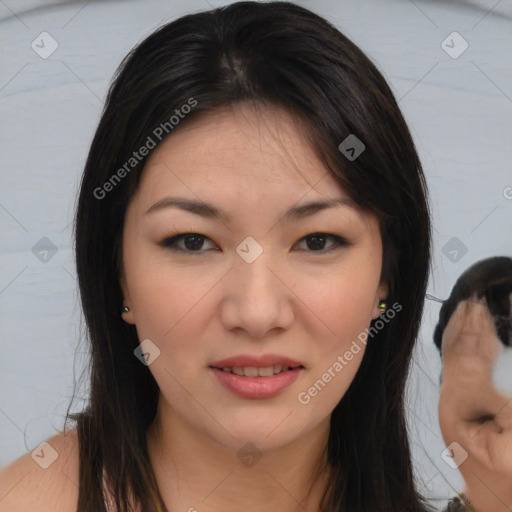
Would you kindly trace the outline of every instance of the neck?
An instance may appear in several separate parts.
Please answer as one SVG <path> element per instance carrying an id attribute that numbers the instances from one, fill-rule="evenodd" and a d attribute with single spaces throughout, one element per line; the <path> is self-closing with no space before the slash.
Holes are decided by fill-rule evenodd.
<path id="1" fill-rule="evenodd" d="M 147 437 L 149 455 L 162 497 L 169 510 L 196 512 L 260 512 L 277 509 L 282 512 L 318 512 L 323 491 L 328 481 L 326 471 L 321 469 L 323 460 L 321 455 L 327 442 L 329 431 L 329 417 L 304 437 L 296 439 L 283 447 L 258 453 L 253 459 L 244 457 L 234 449 L 224 446 L 204 432 L 196 430 L 192 425 L 183 423 L 182 418 L 171 413 L 161 414 L 161 408 L 159 403 L 159 412 L 149 429 Z"/>

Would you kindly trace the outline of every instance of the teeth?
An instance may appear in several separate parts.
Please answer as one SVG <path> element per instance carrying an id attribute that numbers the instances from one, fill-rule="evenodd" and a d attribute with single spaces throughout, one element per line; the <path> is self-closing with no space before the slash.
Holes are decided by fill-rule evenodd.
<path id="1" fill-rule="evenodd" d="M 254 367 L 246 367 L 242 369 L 244 375 L 250 377 L 257 377 L 258 375 L 258 368 Z M 261 369 L 265 370 L 268 368 L 263 368 Z M 273 370 L 272 367 L 271 370 Z"/>
<path id="2" fill-rule="evenodd" d="M 268 377 L 281 372 L 290 370 L 288 366 L 283 366 L 278 364 L 273 366 L 265 367 L 226 367 L 222 368 L 222 370 L 229 373 L 233 373 L 240 376 L 255 377 L 259 376 L 264 377 Z"/>
<path id="3" fill-rule="evenodd" d="M 254 376 L 258 375 L 264 377 L 272 376 L 274 373 L 274 369 L 271 365 L 270 367 L 263 367 L 258 369 L 256 368 L 252 368 L 256 371 L 256 375 L 254 375 Z M 247 370 L 244 372 L 246 376 L 247 374 Z"/>

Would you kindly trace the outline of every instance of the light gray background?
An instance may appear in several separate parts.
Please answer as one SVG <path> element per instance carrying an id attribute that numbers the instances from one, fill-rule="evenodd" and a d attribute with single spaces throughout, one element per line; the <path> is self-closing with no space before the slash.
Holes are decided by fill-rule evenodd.
<path id="1" fill-rule="evenodd" d="M 0 227 L 2 235 L 0 245 L 0 467 L 7 464 L 63 428 L 63 418 L 86 359 L 87 346 L 81 342 L 80 314 L 72 249 L 71 226 L 79 180 L 93 134 L 98 122 L 107 88 L 116 67 L 132 46 L 162 23 L 186 13 L 230 3 L 212 0 L 173 2 L 169 0 L 132 1 L 67 2 L 36 0 L 0 0 L 0 162 Z M 474 262 L 492 255 L 512 255 L 512 61 L 512 4 L 507 0 L 308 0 L 296 2 L 326 17 L 368 54 L 390 82 L 414 136 L 430 186 L 434 225 L 434 269 L 428 293 L 445 299 L 459 274 Z M 459 473 L 446 465 L 440 455 L 445 447 L 436 421 L 440 362 L 431 340 L 440 305 L 428 300 L 408 393 L 412 445 L 420 488 L 440 507 L 463 485 Z M 46 30 L 58 44 L 57 50 L 44 60 L 30 46 Z M 32 248 L 45 236 L 55 245 L 58 252 L 45 254 Z M 449 35 L 456 30 L 468 45 L 468 49 L 455 59 L 465 42 Z M 87 384 L 75 388 L 79 398 L 87 396 Z M 78 399 L 74 411 L 83 403 Z"/>

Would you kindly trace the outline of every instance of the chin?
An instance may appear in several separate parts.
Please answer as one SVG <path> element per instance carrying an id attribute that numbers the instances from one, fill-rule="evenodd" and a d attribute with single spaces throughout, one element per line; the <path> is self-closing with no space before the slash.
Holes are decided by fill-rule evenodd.
<path id="1" fill-rule="evenodd" d="M 285 428 L 276 427 L 279 423 L 274 420 L 271 427 L 265 422 L 257 423 L 253 422 L 247 423 L 247 421 L 239 424 L 234 428 L 229 428 L 229 434 L 223 430 L 221 438 L 215 439 L 222 445 L 236 452 L 246 445 L 251 444 L 255 446 L 259 452 L 265 452 L 275 450 L 287 445 L 295 440 L 297 436 L 292 435 L 289 425 Z"/>

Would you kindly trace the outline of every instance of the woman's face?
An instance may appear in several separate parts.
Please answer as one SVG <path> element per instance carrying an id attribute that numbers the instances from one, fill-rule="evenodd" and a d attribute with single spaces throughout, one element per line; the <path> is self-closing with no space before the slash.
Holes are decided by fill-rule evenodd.
<path id="1" fill-rule="evenodd" d="M 386 297 L 386 285 L 379 286 L 382 260 L 382 244 L 377 219 L 357 209 L 318 160 L 301 135 L 292 119 L 281 112 L 263 110 L 259 113 L 244 105 L 211 113 L 181 127 L 155 149 L 144 170 L 140 185 L 127 210 L 123 239 L 124 275 L 121 282 L 129 312 L 122 315 L 127 322 L 135 324 L 140 341 L 146 340 L 143 352 L 150 352 L 149 367 L 161 390 L 160 407 L 183 424 L 235 449 L 250 441 L 261 450 L 277 447 L 328 424 L 328 417 L 351 383 L 364 355 L 364 345 L 356 338 L 379 315 L 378 300 Z M 257 370 L 265 375 L 276 371 L 289 360 L 289 366 L 302 366 L 275 376 L 250 377 Z M 172 246 L 163 242 L 176 234 L 197 234 L 176 240 Z M 331 207 L 303 205 L 339 200 Z M 213 368 L 238 366 L 247 368 L 229 372 Z M 248 360 L 221 362 L 232 357 L 244 357 Z M 171 198 L 179 198 L 183 204 L 171 206 Z"/>

